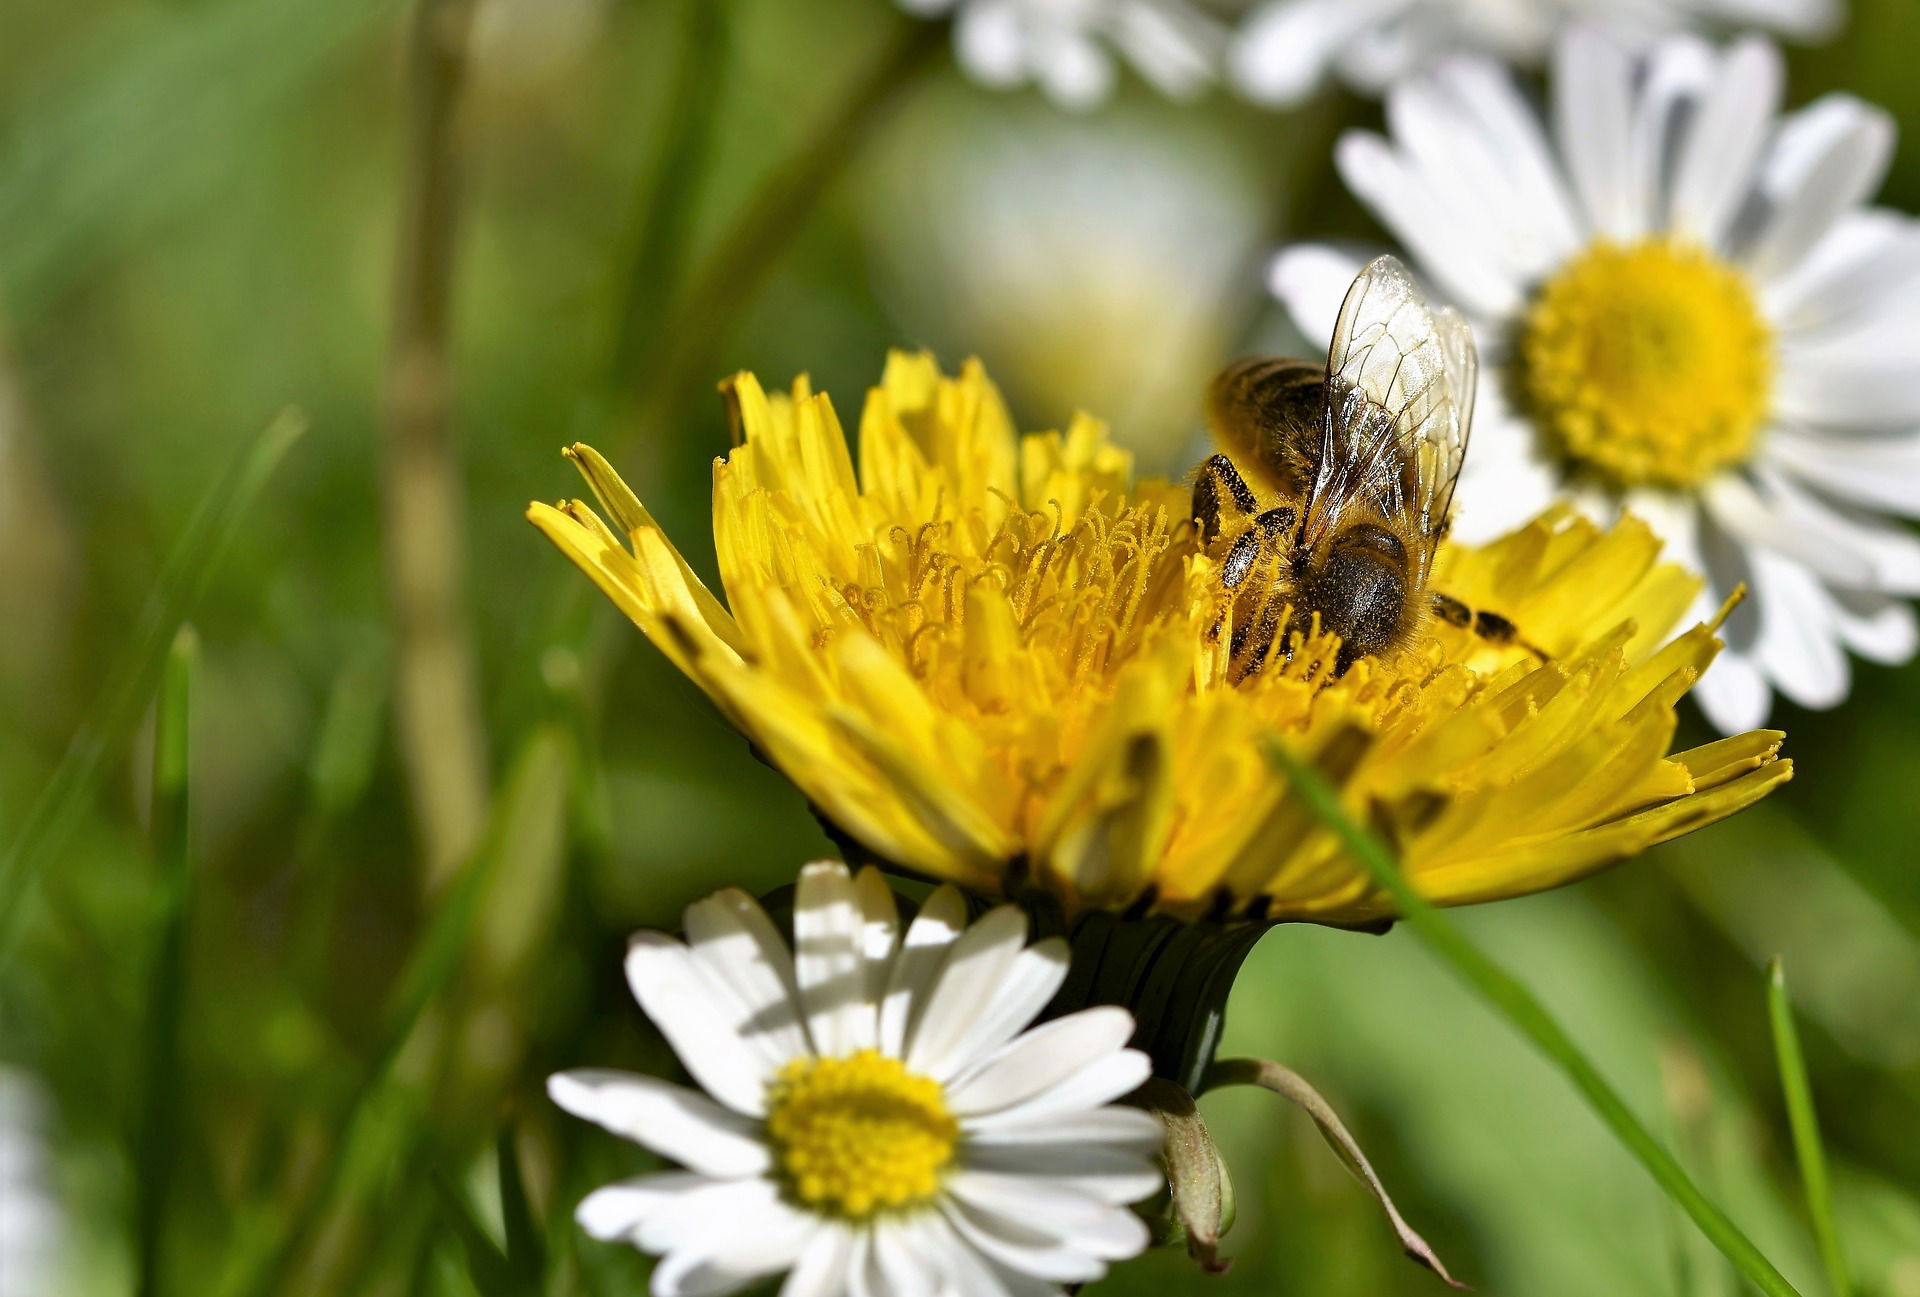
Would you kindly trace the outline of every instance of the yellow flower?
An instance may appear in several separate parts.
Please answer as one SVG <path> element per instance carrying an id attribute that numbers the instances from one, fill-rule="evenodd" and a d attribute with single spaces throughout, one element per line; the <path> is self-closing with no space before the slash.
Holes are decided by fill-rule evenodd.
<path id="1" fill-rule="evenodd" d="M 1658 561 L 1658 540 L 1633 518 L 1607 530 L 1557 511 L 1483 549 L 1443 549 L 1434 584 L 1470 607 L 1502 613 L 1550 660 L 1437 621 L 1414 649 L 1329 679 L 1327 645 L 1307 645 L 1236 683 L 1229 678 L 1218 566 L 1197 548 L 1185 486 L 1131 477 L 1131 460 L 1085 415 L 1060 433 L 1017 437 L 998 394 L 976 362 L 945 378 L 928 355 L 894 354 L 862 412 L 857 465 L 830 401 L 802 381 L 771 397 L 746 373 L 728 387 L 744 441 L 714 467 L 714 539 L 726 601 L 711 594 L 607 462 L 585 446 L 570 449 L 614 526 L 580 501 L 533 506 L 529 516 L 811 800 L 846 843 L 887 863 L 992 896 L 1042 889 L 1070 915 L 1092 909 L 1367 926 L 1392 917 L 1392 905 L 1316 821 L 1262 752 L 1275 736 L 1321 768 L 1353 811 L 1393 841 L 1412 884 L 1440 905 L 1496 900 L 1557 886 L 1742 808 L 1790 777 L 1777 732 L 1757 731 L 1669 756 L 1677 703 L 1719 647 L 1706 626 L 1662 639 L 1696 593 L 1693 578 Z"/>

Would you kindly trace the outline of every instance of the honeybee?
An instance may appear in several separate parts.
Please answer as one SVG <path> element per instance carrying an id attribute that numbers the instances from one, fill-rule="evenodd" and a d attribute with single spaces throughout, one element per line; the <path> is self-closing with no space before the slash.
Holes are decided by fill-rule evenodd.
<path id="1" fill-rule="evenodd" d="M 1436 549 L 1449 530 L 1451 504 L 1469 435 L 1477 360 L 1469 326 L 1457 310 L 1431 307 L 1399 260 L 1384 255 L 1369 263 L 1354 281 L 1341 306 L 1326 364 L 1272 357 L 1244 358 L 1213 381 L 1205 404 L 1208 424 L 1225 453 L 1212 455 L 1198 470 L 1191 509 L 1203 545 L 1220 561 L 1220 584 L 1234 593 L 1229 673 L 1235 680 L 1262 669 L 1277 638 L 1318 629 L 1339 636 L 1335 676 L 1363 657 L 1389 656 L 1414 642 L 1427 617 L 1434 616 L 1498 642 L 1514 642 L 1517 628 L 1508 620 L 1428 589 Z M 1241 468 L 1280 503 L 1264 510 Z"/>

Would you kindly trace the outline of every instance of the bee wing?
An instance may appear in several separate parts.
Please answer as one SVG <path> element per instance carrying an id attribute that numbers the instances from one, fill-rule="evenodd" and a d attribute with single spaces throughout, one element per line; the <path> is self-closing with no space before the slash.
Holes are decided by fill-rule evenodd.
<path id="1" fill-rule="evenodd" d="M 1387 517 L 1409 518 L 1427 540 L 1436 541 L 1445 529 L 1469 431 L 1476 363 L 1470 327 L 1456 310 L 1432 308 L 1398 259 L 1384 255 L 1366 265 L 1343 301 L 1329 354 L 1327 414 L 1319 463 L 1303 509 L 1302 535 L 1310 542 L 1330 533 L 1353 504 L 1366 502 Z"/>

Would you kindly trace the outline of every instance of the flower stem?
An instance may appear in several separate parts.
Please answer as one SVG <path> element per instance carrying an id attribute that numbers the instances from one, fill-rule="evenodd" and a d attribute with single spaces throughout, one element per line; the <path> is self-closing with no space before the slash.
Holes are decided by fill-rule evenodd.
<path id="1" fill-rule="evenodd" d="M 1769 1297 L 1801 1297 L 1797 1291 L 1747 1237 L 1694 1183 L 1668 1150 L 1659 1143 L 1533 994 L 1468 940 L 1406 881 L 1385 846 L 1346 814 L 1333 790 L 1313 767 L 1276 742 L 1267 744 L 1268 757 L 1285 773 L 1299 795 L 1393 898 L 1405 922 L 1495 1009 L 1565 1073 L 1618 1140 L 1640 1161 L 1658 1185 L 1752 1284 Z"/>
<path id="2" fill-rule="evenodd" d="M 473 847 L 487 810 L 487 765 L 475 660 L 463 589 L 464 539 L 460 473 L 450 428 L 449 323 L 458 194 L 453 125 L 465 70 L 473 0 L 418 0 L 410 38 L 412 109 L 407 179 L 397 245 L 393 332 L 386 384 L 382 470 L 387 583 L 395 637 L 395 707 L 400 752 L 425 853 L 427 887 L 435 890 Z"/>

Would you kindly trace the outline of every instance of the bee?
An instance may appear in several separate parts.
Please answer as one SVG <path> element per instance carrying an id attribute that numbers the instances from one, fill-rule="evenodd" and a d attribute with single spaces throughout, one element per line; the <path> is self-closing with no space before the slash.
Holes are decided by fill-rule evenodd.
<path id="1" fill-rule="evenodd" d="M 1345 295 L 1325 365 L 1265 356 L 1236 361 L 1213 381 L 1206 402 L 1207 422 L 1224 453 L 1215 453 L 1198 469 L 1191 510 L 1203 545 L 1220 561 L 1220 585 L 1234 593 L 1229 672 L 1235 680 L 1261 670 L 1274 644 L 1317 628 L 1340 639 L 1332 671 L 1341 676 L 1360 658 L 1389 656 L 1413 643 L 1430 615 L 1502 644 L 1518 641 L 1512 622 L 1428 589 L 1435 552 L 1449 530 L 1451 505 L 1469 435 L 1477 360 L 1469 326 L 1457 310 L 1431 307 L 1399 260 L 1384 255 L 1366 265 Z M 1241 467 L 1280 504 L 1263 510 Z"/>

